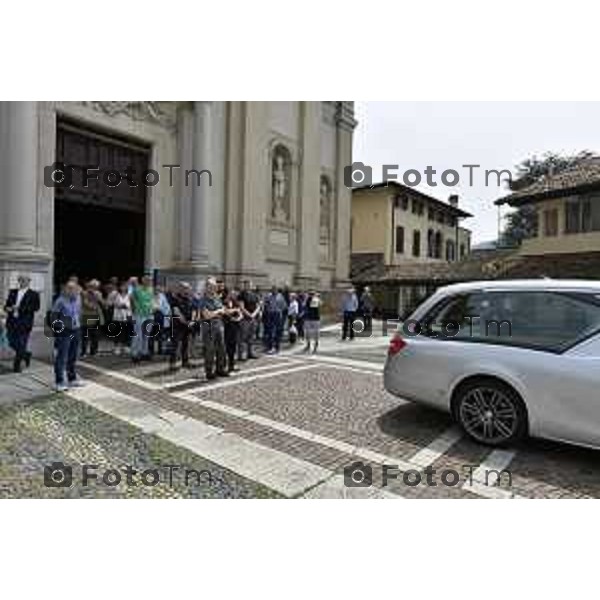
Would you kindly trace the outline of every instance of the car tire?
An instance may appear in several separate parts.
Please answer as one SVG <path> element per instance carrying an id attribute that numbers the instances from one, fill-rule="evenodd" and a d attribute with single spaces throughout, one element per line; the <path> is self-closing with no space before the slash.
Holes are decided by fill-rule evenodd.
<path id="1" fill-rule="evenodd" d="M 482 377 L 470 380 L 459 386 L 454 395 L 453 402 L 453 413 L 456 420 L 470 438 L 479 443 L 495 447 L 509 445 L 522 439 L 528 434 L 528 419 L 526 407 L 520 395 L 509 385 L 497 379 Z"/>

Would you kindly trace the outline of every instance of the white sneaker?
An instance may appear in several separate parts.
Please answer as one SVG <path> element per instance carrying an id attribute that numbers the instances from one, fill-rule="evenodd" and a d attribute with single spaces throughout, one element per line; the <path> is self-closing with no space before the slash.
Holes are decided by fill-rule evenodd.
<path id="1" fill-rule="evenodd" d="M 68 391 L 68 386 L 64 384 L 57 384 L 55 387 L 56 392 L 60 393 Z"/>
<path id="2" fill-rule="evenodd" d="M 83 387 L 85 386 L 85 382 L 84 382 L 80 379 L 76 379 L 74 380 L 69 382 L 68 384 L 68 388 L 78 388 Z"/>

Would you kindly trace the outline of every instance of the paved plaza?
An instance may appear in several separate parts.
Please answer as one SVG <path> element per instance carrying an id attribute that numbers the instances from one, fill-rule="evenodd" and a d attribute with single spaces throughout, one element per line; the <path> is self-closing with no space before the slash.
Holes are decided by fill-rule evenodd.
<path id="1" fill-rule="evenodd" d="M 50 366 L 37 360 L 25 374 L 13 375 L 5 367 L 0 375 L 0 497 L 212 497 L 361 498 L 561 498 L 600 497 L 600 454 L 590 450 L 532 439 L 514 447 L 495 450 L 470 442 L 446 415 L 396 398 L 383 389 L 381 376 L 388 340 L 376 327 L 374 337 L 342 342 L 336 325 L 326 328 L 318 355 L 304 355 L 301 346 L 286 347 L 280 354 L 242 363 L 240 371 L 229 378 L 206 382 L 199 357 L 193 359 L 193 368 L 170 373 L 165 362 L 157 360 L 134 367 L 127 359 L 106 353 L 81 362 L 81 372 L 88 385 L 61 395 L 52 393 Z M 72 467 L 72 483 L 67 487 L 45 486 L 45 466 L 61 463 Z M 349 487 L 344 483 L 356 462 L 373 484 Z M 83 485 L 83 465 L 90 465 L 91 478 Z M 128 482 L 125 476 L 126 466 L 136 474 Z M 160 480 L 155 483 L 152 472 L 159 472 Z"/>

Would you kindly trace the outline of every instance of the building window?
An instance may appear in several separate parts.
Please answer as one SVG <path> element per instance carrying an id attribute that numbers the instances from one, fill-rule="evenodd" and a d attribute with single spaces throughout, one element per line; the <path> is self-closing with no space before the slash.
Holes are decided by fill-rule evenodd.
<path id="1" fill-rule="evenodd" d="M 412 213 L 417 215 L 422 216 L 424 211 L 424 206 L 423 202 L 417 199 L 413 199 L 412 202 Z"/>
<path id="2" fill-rule="evenodd" d="M 420 230 L 414 230 L 413 235 L 413 242 L 412 253 L 414 257 L 418 257 L 420 256 L 421 234 Z"/>
<path id="3" fill-rule="evenodd" d="M 565 207 L 565 233 L 584 233 L 592 231 L 600 231 L 600 198 L 596 197 L 586 197 L 566 202 Z"/>
<path id="4" fill-rule="evenodd" d="M 434 209 L 430 207 L 428 210 L 428 219 L 431 220 L 435 220 L 435 211 Z"/>
<path id="5" fill-rule="evenodd" d="M 447 220 L 447 224 L 452 227 L 455 227 L 456 225 L 456 217 L 452 216 L 453 215 L 448 215 Z"/>
<path id="6" fill-rule="evenodd" d="M 449 261 L 454 261 L 455 259 L 455 245 L 453 241 L 451 240 L 447 240 L 446 243 L 446 260 Z"/>
<path id="7" fill-rule="evenodd" d="M 394 204 L 395 208 L 400 208 L 405 211 L 408 210 L 409 203 L 409 199 L 407 195 L 405 194 L 401 194 L 403 195 L 399 195 L 395 196 L 394 200 Z"/>
<path id="8" fill-rule="evenodd" d="M 443 258 L 442 257 L 442 245 L 443 241 L 441 232 L 437 231 L 435 235 L 434 248 L 434 258 L 439 259 Z"/>
<path id="9" fill-rule="evenodd" d="M 556 209 L 544 210 L 544 236 L 558 236 L 558 210 Z"/>
<path id="10" fill-rule="evenodd" d="M 465 256 L 465 244 L 460 244 L 460 257 L 462 260 Z"/>
<path id="11" fill-rule="evenodd" d="M 431 229 L 428 230 L 427 241 L 427 255 L 430 259 L 434 257 L 434 248 L 435 242 L 434 237 L 434 231 Z"/>
<path id="12" fill-rule="evenodd" d="M 404 227 L 400 226 L 396 226 L 395 250 L 397 254 L 404 254 Z"/>
<path id="13" fill-rule="evenodd" d="M 445 220 L 445 216 L 443 212 L 439 211 L 441 212 L 438 212 L 436 218 L 438 223 L 443 224 L 444 224 Z"/>
<path id="14" fill-rule="evenodd" d="M 574 202 L 567 202 L 565 205 L 565 233 L 580 233 L 580 204 L 578 200 Z"/>

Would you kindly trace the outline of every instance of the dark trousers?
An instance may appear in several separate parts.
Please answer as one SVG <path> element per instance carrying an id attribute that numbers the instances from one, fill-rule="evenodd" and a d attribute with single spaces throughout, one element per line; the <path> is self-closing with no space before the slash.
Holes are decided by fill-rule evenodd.
<path id="1" fill-rule="evenodd" d="M 224 332 L 225 346 L 229 370 L 233 370 L 235 363 L 235 357 L 240 337 L 240 322 L 229 322 L 225 321 L 224 326 Z"/>
<path id="2" fill-rule="evenodd" d="M 305 320 L 304 317 L 298 317 L 296 321 L 296 325 L 298 334 L 298 338 L 303 341 L 305 336 L 304 331 L 304 324 Z"/>
<path id="3" fill-rule="evenodd" d="M 177 361 L 178 355 L 181 355 L 182 366 L 187 366 L 189 363 L 189 355 L 190 337 L 192 333 L 190 329 L 187 325 L 178 324 L 173 329 L 170 354 L 170 361 L 172 365 Z"/>
<path id="4" fill-rule="evenodd" d="M 247 348 L 247 357 L 251 357 L 254 356 L 253 351 L 253 343 L 258 325 L 257 320 L 245 318 L 240 323 L 240 327 L 238 349 L 238 360 L 242 360 L 244 348 Z"/>
<path id="5" fill-rule="evenodd" d="M 27 347 L 31 331 L 28 327 L 24 326 L 17 320 L 7 322 L 7 336 L 10 347 L 14 350 L 15 354 L 14 364 L 15 366 L 15 370 L 20 370 L 20 363 L 28 358 L 28 354 Z"/>
<path id="6" fill-rule="evenodd" d="M 369 313 L 365 312 L 366 313 L 363 313 L 364 326 L 364 330 L 366 333 L 370 333 L 372 329 L 372 313 L 368 312 Z"/>
<path id="7" fill-rule="evenodd" d="M 348 336 L 351 340 L 354 339 L 354 334 L 353 323 L 355 319 L 356 313 L 355 311 L 345 311 L 343 317 L 343 324 L 342 339 L 346 339 Z"/>
<path id="8" fill-rule="evenodd" d="M 283 319 L 281 313 L 277 312 L 267 312 L 264 316 L 264 341 L 267 350 L 279 350 L 281 337 L 283 330 Z"/>
<path id="9" fill-rule="evenodd" d="M 64 375 L 66 370 L 68 382 L 74 381 L 77 377 L 76 370 L 76 363 L 78 355 L 78 351 L 81 332 L 75 329 L 71 334 L 64 337 L 58 337 L 54 339 L 55 351 L 54 369 L 55 375 L 55 380 L 57 385 L 64 384 Z"/>
<path id="10" fill-rule="evenodd" d="M 87 354 L 89 345 L 89 352 L 91 356 L 97 354 L 99 343 L 100 331 L 98 323 L 88 326 L 81 327 L 81 356 L 85 356 Z"/>
<path id="11" fill-rule="evenodd" d="M 222 374 L 226 372 L 226 358 L 223 321 L 220 319 L 212 319 L 214 320 L 202 322 L 202 341 L 204 352 L 204 363 L 206 374 L 211 377 L 216 370 L 216 374 Z"/>

